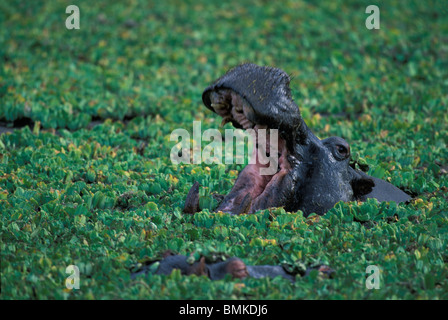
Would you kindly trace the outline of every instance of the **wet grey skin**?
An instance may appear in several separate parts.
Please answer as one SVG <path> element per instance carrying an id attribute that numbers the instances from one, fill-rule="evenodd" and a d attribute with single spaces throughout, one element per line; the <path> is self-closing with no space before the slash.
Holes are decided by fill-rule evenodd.
<path id="1" fill-rule="evenodd" d="M 361 171 L 353 169 L 349 164 L 350 158 L 350 145 L 341 137 L 331 137 L 321 140 L 311 131 L 302 118 L 298 107 L 291 96 L 289 76 L 281 69 L 260 66 L 253 64 L 244 64 L 233 68 L 204 90 L 202 97 L 205 106 L 223 118 L 223 123 L 231 122 L 235 128 L 252 129 L 262 128 L 277 129 L 279 133 L 278 150 L 278 172 L 269 176 L 259 175 L 261 164 L 249 164 L 241 171 L 231 191 L 223 200 L 216 210 L 234 214 L 249 213 L 272 207 L 283 207 L 288 211 L 301 210 L 306 216 L 312 213 L 323 215 L 339 201 L 364 201 L 369 198 L 375 198 L 379 201 L 405 202 L 412 198 L 404 192 L 386 181 L 368 175 Z"/>
<path id="2" fill-rule="evenodd" d="M 246 265 L 242 260 L 237 257 L 233 257 L 223 261 L 206 263 L 204 256 L 200 260 L 190 264 L 186 255 L 167 255 L 162 260 L 158 261 L 158 265 L 153 273 L 159 275 L 170 275 L 175 269 L 180 270 L 182 275 L 190 275 L 205 276 L 213 280 L 219 280 L 224 279 L 229 273 L 232 278 L 236 278 L 243 279 L 247 277 L 258 278 L 269 277 L 274 278 L 279 276 L 294 282 L 296 275 L 289 273 L 280 265 Z M 302 276 L 307 276 L 313 270 L 318 270 L 329 277 L 336 271 L 325 265 L 322 264 L 310 267 L 307 267 L 305 271 L 301 273 L 296 273 Z M 151 272 L 152 264 L 142 268 L 130 276 L 134 279 L 138 276 Z"/>

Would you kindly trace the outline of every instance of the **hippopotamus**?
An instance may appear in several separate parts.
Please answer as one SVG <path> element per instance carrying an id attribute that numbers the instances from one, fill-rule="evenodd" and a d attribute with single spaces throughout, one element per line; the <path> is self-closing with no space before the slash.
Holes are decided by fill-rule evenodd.
<path id="1" fill-rule="evenodd" d="M 278 154 L 277 169 L 272 175 L 260 175 L 260 169 L 266 166 L 259 161 L 247 165 L 240 173 L 232 189 L 224 198 L 216 210 L 233 214 L 252 213 L 258 210 L 274 207 L 282 207 L 291 212 L 301 210 L 305 216 L 314 213 L 322 215 L 329 211 L 338 201 L 364 201 L 369 198 L 374 198 L 380 201 L 394 201 L 398 203 L 407 201 L 412 198 L 400 189 L 386 181 L 371 176 L 350 166 L 350 144 L 341 137 L 330 137 L 321 140 L 313 133 L 302 118 L 299 108 L 291 96 L 290 77 L 281 69 L 246 63 L 233 68 L 214 82 L 203 91 L 202 100 L 206 107 L 223 118 L 225 122 L 231 122 L 235 128 L 260 130 L 259 129 L 278 130 L 278 140 L 276 144 Z M 191 203 L 197 201 L 197 184 L 187 198 L 185 212 L 191 211 Z M 257 140 L 253 154 L 259 146 Z M 267 151 L 271 147 L 268 142 Z"/>
<path id="2" fill-rule="evenodd" d="M 159 275 L 170 275 L 175 269 L 180 270 L 182 275 L 190 275 L 205 276 L 212 280 L 219 280 L 224 279 L 227 274 L 230 274 L 232 278 L 243 279 L 247 277 L 256 278 L 260 278 L 269 277 L 274 278 L 279 276 L 294 282 L 296 275 L 303 276 L 308 276 L 312 270 L 316 270 L 325 277 L 332 277 L 336 271 L 324 264 L 319 264 L 308 267 L 302 271 L 290 272 L 286 271 L 284 267 L 280 265 L 246 265 L 239 257 L 232 257 L 222 261 L 211 262 L 207 262 L 203 255 L 200 260 L 190 263 L 187 256 L 175 254 L 168 251 L 163 254 L 163 259 L 152 262 L 148 265 L 143 267 L 138 271 L 132 274 L 133 279 L 137 276 L 151 272 L 153 263 L 158 263 L 153 273 Z"/>

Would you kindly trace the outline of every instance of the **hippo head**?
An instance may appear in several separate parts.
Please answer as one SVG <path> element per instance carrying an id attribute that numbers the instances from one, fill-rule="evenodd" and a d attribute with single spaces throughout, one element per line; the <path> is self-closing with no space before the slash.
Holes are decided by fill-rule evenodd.
<path id="1" fill-rule="evenodd" d="M 277 170 L 271 174 L 261 174 L 261 169 L 266 166 L 259 161 L 247 165 L 240 173 L 231 191 L 224 199 L 217 210 L 235 214 L 255 212 L 257 210 L 273 207 L 283 207 L 290 212 L 300 210 L 306 215 L 311 213 L 324 214 L 340 201 L 364 200 L 368 198 L 376 198 L 380 201 L 405 201 L 411 199 L 407 194 L 385 181 L 369 176 L 362 172 L 354 169 L 349 165 L 350 157 L 350 145 L 341 137 L 332 137 L 321 140 L 311 131 L 303 120 L 298 107 L 292 99 L 289 86 L 290 78 L 284 71 L 276 68 L 258 66 L 254 64 L 243 64 L 232 69 L 204 90 L 202 98 L 205 106 L 223 118 L 223 123 L 231 122 L 235 128 L 252 129 L 258 133 L 260 129 L 277 129 L 277 140 L 274 147 L 268 143 L 264 148 L 269 151 L 275 150 L 278 154 L 276 165 Z M 252 153 L 256 155 L 259 147 L 257 134 L 257 142 Z"/>

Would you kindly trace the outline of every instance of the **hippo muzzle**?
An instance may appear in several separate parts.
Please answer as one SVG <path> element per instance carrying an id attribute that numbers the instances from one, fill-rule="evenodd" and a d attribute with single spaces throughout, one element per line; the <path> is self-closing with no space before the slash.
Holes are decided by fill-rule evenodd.
<path id="1" fill-rule="evenodd" d="M 252 129 L 258 133 L 262 128 L 269 131 L 278 130 L 277 141 L 272 145 L 263 146 L 267 151 L 274 150 L 278 153 L 277 170 L 271 174 L 261 174 L 261 169 L 266 165 L 259 161 L 247 165 L 240 173 L 231 191 L 223 200 L 216 210 L 234 214 L 249 213 L 272 207 L 283 207 L 288 211 L 301 210 L 306 216 L 311 213 L 324 214 L 339 201 L 365 200 L 373 197 L 381 201 L 390 201 L 401 202 L 409 200 L 410 196 L 388 182 L 369 176 L 361 171 L 353 169 L 350 165 L 350 145 L 341 137 L 332 137 L 321 140 L 310 130 L 302 118 L 298 107 L 292 99 L 289 85 L 290 77 L 282 70 L 270 67 L 264 67 L 253 64 L 243 64 L 232 69 L 204 90 L 202 97 L 205 106 L 223 118 L 223 124 L 231 122 L 235 128 Z M 260 147 L 257 134 L 257 142 L 254 146 L 253 154 L 257 154 Z"/>

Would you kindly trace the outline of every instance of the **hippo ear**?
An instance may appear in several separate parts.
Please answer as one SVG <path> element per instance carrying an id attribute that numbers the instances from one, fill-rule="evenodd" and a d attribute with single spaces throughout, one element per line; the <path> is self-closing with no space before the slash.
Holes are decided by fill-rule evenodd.
<path id="1" fill-rule="evenodd" d="M 360 199 L 367 194 L 371 193 L 375 184 L 373 180 L 369 176 L 365 175 L 359 175 L 353 179 L 351 183 L 355 199 Z"/>

